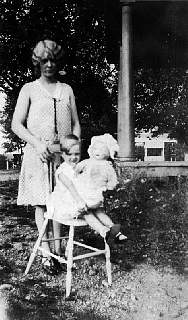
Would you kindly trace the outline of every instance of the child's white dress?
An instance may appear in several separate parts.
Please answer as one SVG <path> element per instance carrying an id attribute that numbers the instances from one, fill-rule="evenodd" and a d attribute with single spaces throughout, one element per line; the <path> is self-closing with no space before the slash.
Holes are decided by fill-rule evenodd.
<path id="1" fill-rule="evenodd" d="M 76 202 L 69 191 L 63 184 L 60 180 L 59 176 L 61 173 L 66 176 L 74 183 L 75 176 L 75 172 L 73 168 L 68 164 L 65 162 L 63 162 L 56 171 L 55 176 L 56 184 L 54 190 L 51 194 L 48 201 L 53 208 L 53 218 L 58 221 L 60 222 L 63 220 L 71 219 L 77 217 L 79 213 L 78 214 L 78 209 L 76 203 Z"/>
<path id="2" fill-rule="evenodd" d="M 65 162 L 60 165 L 55 174 L 56 184 L 54 190 L 50 196 L 49 201 L 50 205 L 53 209 L 53 219 L 59 221 L 59 222 L 68 220 L 77 217 L 80 213 L 78 210 L 76 202 L 67 188 L 60 182 L 59 176 L 61 173 L 66 176 L 71 180 L 78 192 L 82 198 L 87 204 L 88 208 L 95 209 L 103 205 L 103 191 L 108 189 L 112 189 L 116 186 L 117 182 L 117 177 L 115 171 L 112 166 L 109 162 L 104 160 L 105 161 L 97 161 L 97 165 L 93 166 L 94 163 L 89 161 L 89 164 L 85 168 L 81 174 L 77 174 L 71 166 Z M 84 164 L 86 165 L 88 161 L 84 159 Z"/>

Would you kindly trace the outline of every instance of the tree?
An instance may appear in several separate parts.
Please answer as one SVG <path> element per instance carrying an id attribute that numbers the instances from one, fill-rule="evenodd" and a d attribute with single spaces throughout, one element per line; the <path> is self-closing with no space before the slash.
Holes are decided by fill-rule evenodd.
<path id="1" fill-rule="evenodd" d="M 188 91 L 184 69 L 171 68 L 155 69 L 139 69 L 135 75 L 135 99 L 136 121 L 136 127 L 137 131 L 144 130 L 146 131 L 156 129 L 152 132 L 156 135 L 168 132 L 170 137 L 175 138 L 182 143 L 188 142 L 186 137 L 188 134 Z"/>
<path id="2" fill-rule="evenodd" d="M 114 22 L 107 9 L 114 8 L 115 16 L 119 17 L 119 8 L 111 0 L 52 0 L 1 0 L 0 5 L 1 20 L 0 47 L 0 87 L 6 94 L 7 98 L 4 110 L 1 114 L 0 122 L 4 129 L 4 134 L 10 140 L 5 146 L 7 150 L 15 149 L 22 146 L 22 141 L 11 132 L 10 125 L 17 97 L 21 86 L 26 82 L 33 80 L 33 76 L 31 60 L 31 51 L 38 40 L 49 38 L 57 39 L 63 46 L 66 44 L 64 61 L 61 67 L 67 74 L 60 79 L 71 85 L 75 93 L 79 114 L 81 121 L 83 136 L 89 139 L 92 135 L 107 132 L 114 134 L 117 130 L 117 113 L 118 63 L 112 68 L 109 62 L 117 61 L 117 52 L 119 44 L 119 22 Z M 133 26 L 135 30 L 135 43 L 133 55 L 135 64 L 134 77 L 135 86 L 134 95 L 135 118 L 136 130 L 151 130 L 157 127 L 156 134 L 168 132 L 182 142 L 187 134 L 187 89 L 185 83 L 185 67 L 174 67 L 175 55 L 172 51 L 173 34 L 172 21 L 168 21 L 167 29 L 164 29 L 160 39 L 160 32 L 157 33 L 157 40 L 163 44 L 167 31 L 170 32 L 169 43 L 165 44 L 165 56 L 171 62 L 162 65 L 155 63 L 152 67 L 151 62 L 154 57 L 149 59 L 146 51 L 139 61 L 139 55 L 142 48 L 137 37 L 144 39 L 150 37 L 151 32 L 144 22 L 145 10 L 146 6 L 148 14 L 145 21 L 151 21 L 155 15 L 154 6 L 143 5 L 134 6 L 134 13 Z M 168 11 L 162 11 L 160 5 L 155 4 L 157 11 L 163 13 L 162 18 L 166 17 Z M 109 28 L 111 21 L 118 35 L 117 39 Z M 141 20 L 143 24 L 143 29 L 140 28 L 139 12 L 141 12 Z M 173 8 L 177 14 L 177 4 Z M 183 5 L 179 13 L 183 13 Z M 110 42 L 113 48 L 109 50 Z M 150 40 L 147 45 L 152 45 Z M 148 12 L 152 13 L 151 17 Z M 181 31 L 183 26 L 182 22 Z"/>
<path id="3" fill-rule="evenodd" d="M 10 126 L 13 113 L 18 94 L 21 87 L 24 83 L 33 80 L 31 57 L 31 50 L 39 39 L 53 38 L 63 45 L 66 43 L 65 51 L 67 52 L 62 69 L 66 71 L 66 75 L 62 80 L 67 82 L 73 87 L 77 100 L 78 109 L 81 119 L 81 124 L 86 125 L 86 119 L 90 119 L 90 128 L 87 122 L 87 128 L 85 131 L 89 136 L 94 131 L 103 132 L 104 126 L 100 128 L 101 118 L 105 118 L 106 124 L 116 123 L 115 117 L 116 113 L 112 111 L 113 107 L 108 88 L 107 81 L 110 74 L 110 66 L 106 60 L 106 51 L 104 41 L 105 30 L 103 12 L 103 5 L 97 4 L 95 0 L 89 2 L 85 0 L 80 1 L 44 0 L 20 0 L 16 1 L 10 0 L 5 0 L 0 3 L 0 10 L 2 17 L 1 33 L 0 38 L 1 43 L 0 84 L 1 89 L 5 92 L 7 97 L 5 107 L 1 117 L 1 124 L 3 125 L 5 136 L 10 140 L 10 144 L 5 145 L 6 148 L 15 148 L 22 143 L 11 131 Z"/>

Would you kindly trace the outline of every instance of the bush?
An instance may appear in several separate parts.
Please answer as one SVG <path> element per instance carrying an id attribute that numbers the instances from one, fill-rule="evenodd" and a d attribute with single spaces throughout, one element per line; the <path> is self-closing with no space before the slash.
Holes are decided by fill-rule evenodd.
<path id="1" fill-rule="evenodd" d="M 140 177 L 132 177 L 132 179 L 127 179 L 126 176 L 121 176 L 119 184 L 116 191 L 105 194 L 105 204 L 106 208 L 115 223 L 121 223 L 123 231 L 127 235 L 130 241 L 129 245 L 124 248 L 124 254 L 133 258 L 143 259 L 145 257 L 154 264 L 169 264 L 174 267 L 179 269 L 183 267 L 185 258 L 188 214 L 187 205 L 188 192 L 187 191 L 187 179 L 183 177 L 175 177 L 159 179 L 155 179 Z"/>

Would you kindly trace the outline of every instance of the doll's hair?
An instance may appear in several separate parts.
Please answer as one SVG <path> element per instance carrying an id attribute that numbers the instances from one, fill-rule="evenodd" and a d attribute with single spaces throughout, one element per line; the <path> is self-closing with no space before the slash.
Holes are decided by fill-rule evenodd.
<path id="1" fill-rule="evenodd" d="M 80 143 L 81 144 L 79 139 L 76 135 L 72 134 L 68 134 L 70 135 L 67 135 L 61 139 L 60 140 L 60 145 L 61 151 L 67 154 L 68 154 L 70 150 L 74 145 L 79 145 L 80 147 Z"/>
<path id="2" fill-rule="evenodd" d="M 50 58 L 56 60 L 54 61 L 59 61 L 62 57 L 64 55 L 64 51 L 61 46 L 56 43 L 55 41 L 49 40 L 44 40 L 38 42 L 33 50 L 32 57 L 32 61 L 34 66 L 35 66 L 39 65 L 42 59 L 46 58 Z"/>
<path id="3" fill-rule="evenodd" d="M 91 139 L 91 143 L 88 149 L 88 153 L 90 157 L 93 157 L 93 147 L 98 143 L 102 143 L 106 146 L 109 151 L 109 158 L 114 159 L 114 157 L 117 153 L 119 151 L 119 147 L 117 142 L 110 134 L 106 133 L 106 134 L 98 136 L 93 136 Z"/>

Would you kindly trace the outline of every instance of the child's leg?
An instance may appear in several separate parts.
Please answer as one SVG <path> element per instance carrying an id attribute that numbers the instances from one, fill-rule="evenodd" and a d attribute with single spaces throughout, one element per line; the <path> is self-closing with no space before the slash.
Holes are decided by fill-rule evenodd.
<path id="1" fill-rule="evenodd" d="M 96 216 L 103 224 L 104 225 L 109 228 L 110 232 L 107 235 L 107 239 L 108 237 L 110 242 L 111 242 L 115 240 L 115 242 L 120 243 L 127 239 L 127 236 L 123 235 L 120 231 L 121 225 L 119 224 L 114 224 L 110 217 L 107 215 L 106 214 L 103 208 L 100 208 L 96 210 L 95 214 Z"/>
<path id="2" fill-rule="evenodd" d="M 41 229 L 44 222 L 44 217 L 45 207 L 43 206 L 36 206 L 35 209 L 35 220 L 39 233 Z M 43 241 L 42 246 L 45 250 L 50 251 L 49 244 L 48 242 L 44 242 Z M 46 230 L 43 236 L 43 240 L 46 240 L 47 238 L 47 233 Z"/>
<path id="3" fill-rule="evenodd" d="M 96 231 L 103 237 L 105 237 L 107 232 L 111 229 L 109 228 L 102 223 L 92 212 L 90 212 L 83 216 L 85 220 L 92 229 Z"/>
<path id="4" fill-rule="evenodd" d="M 110 217 L 106 214 L 103 208 L 98 208 L 97 210 L 96 208 L 95 215 L 98 218 L 102 224 L 110 229 L 114 224 Z"/>

